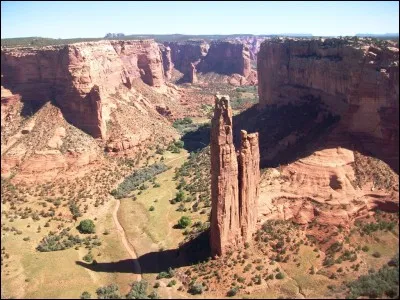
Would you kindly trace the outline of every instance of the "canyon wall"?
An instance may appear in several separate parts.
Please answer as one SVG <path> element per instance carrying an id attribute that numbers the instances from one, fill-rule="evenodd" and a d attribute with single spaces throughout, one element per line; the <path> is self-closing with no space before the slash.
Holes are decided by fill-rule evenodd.
<path id="1" fill-rule="evenodd" d="M 255 84 L 256 80 L 256 75 L 255 71 L 251 69 L 251 55 L 248 46 L 243 42 L 234 40 L 228 41 L 212 41 L 210 44 L 202 40 L 198 41 L 193 41 L 189 40 L 184 42 L 165 42 L 164 45 L 171 48 L 171 58 L 175 68 L 184 74 L 184 80 L 193 83 L 193 65 L 198 73 L 204 73 L 213 72 L 224 75 L 239 75 L 240 79 L 235 78 L 241 85 L 248 84 Z"/>
<path id="2" fill-rule="evenodd" d="M 158 87 L 164 85 L 164 68 L 160 49 L 155 41 L 149 40 L 141 41 L 105 41 L 80 43 L 62 46 L 50 46 L 38 49 L 30 48 L 1 49 L 1 62 L 2 84 L 14 94 L 20 94 L 23 102 L 28 103 L 34 107 L 40 107 L 47 101 L 51 100 L 60 108 L 65 118 L 71 123 L 96 138 L 106 138 L 106 128 L 103 118 L 102 104 L 106 102 L 109 95 L 116 92 L 116 88 L 124 84 L 129 90 L 132 86 L 132 81 L 139 78 L 148 85 Z"/>
<path id="3" fill-rule="evenodd" d="M 232 110 L 230 106 L 229 96 L 216 96 L 214 115 L 211 128 L 211 188 L 212 206 L 210 232 L 210 243 L 212 255 L 223 255 L 229 250 L 242 245 L 246 242 L 250 240 L 251 236 L 255 229 L 257 218 L 257 204 L 259 192 L 258 186 L 260 178 L 259 163 L 258 134 L 247 134 L 244 130 L 242 133 L 242 145 L 238 155 L 233 144 L 232 117 Z"/>
<path id="4" fill-rule="evenodd" d="M 343 129 L 358 136 L 366 150 L 381 156 L 394 168 L 398 170 L 399 112 L 399 53 L 397 48 L 390 44 L 378 46 L 367 40 L 361 41 L 345 39 L 308 40 L 277 39 L 264 41 L 261 45 L 257 61 L 260 108 L 273 104 L 282 104 L 290 102 L 300 102 L 305 99 L 316 98 L 322 100 L 330 109 L 334 113 L 341 116 Z"/>
<path id="5" fill-rule="evenodd" d="M 251 70 L 250 56 L 249 51 L 247 46 L 240 42 L 226 41 L 214 41 L 210 43 L 210 47 L 206 56 L 201 62 L 198 70 L 205 73 L 213 71 L 214 72 L 227 75 L 235 74 L 235 73 L 246 77 L 250 74 Z"/>

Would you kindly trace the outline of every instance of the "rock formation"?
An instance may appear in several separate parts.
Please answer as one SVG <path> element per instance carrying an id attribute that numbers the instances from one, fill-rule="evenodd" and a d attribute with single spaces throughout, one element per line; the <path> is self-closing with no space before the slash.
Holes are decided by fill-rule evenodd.
<path id="1" fill-rule="evenodd" d="M 242 145 L 239 154 L 239 164 L 233 143 L 232 120 L 232 111 L 230 105 L 229 96 L 216 96 L 214 116 L 212 120 L 211 137 L 211 191 L 212 203 L 210 243 L 212 255 L 224 255 L 228 249 L 237 247 L 248 241 L 254 231 L 257 218 L 256 209 L 258 193 L 259 171 L 258 133 L 252 134 L 242 133 Z"/>
<path id="2" fill-rule="evenodd" d="M 304 101 L 305 98 L 320 98 L 334 114 L 341 116 L 344 130 L 358 136 L 366 149 L 389 163 L 394 169 L 398 170 L 399 138 L 399 49 L 383 42 L 379 45 L 375 45 L 369 40 L 342 39 L 310 40 L 277 39 L 264 41 L 261 46 L 257 61 L 260 107 L 273 104 Z"/>
<path id="3" fill-rule="evenodd" d="M 13 94 L 20 94 L 23 102 L 29 103 L 34 107 L 40 107 L 47 101 L 52 100 L 59 106 L 66 119 L 73 124 L 96 138 L 104 138 L 106 134 L 106 128 L 102 118 L 102 104 L 106 103 L 110 94 L 114 93 L 119 86 L 124 84 L 129 90 L 132 86 L 132 81 L 139 78 L 148 85 L 157 87 L 164 85 L 164 73 L 161 54 L 158 44 L 151 40 L 144 40 L 140 41 L 106 41 L 78 43 L 62 46 L 51 46 L 40 48 L 17 48 L 1 50 L 1 71 L 3 75 L 2 82 L 5 88 L 11 90 Z M 95 84 L 99 88 L 94 88 Z"/>
<path id="4" fill-rule="evenodd" d="M 197 78 L 196 71 L 197 71 L 195 66 L 192 62 L 190 65 L 189 77 L 189 81 L 192 83 L 197 83 Z"/>
<path id="5" fill-rule="evenodd" d="M 167 80 L 171 79 L 172 74 L 172 70 L 174 66 L 172 61 L 171 54 L 171 48 L 167 46 L 166 48 L 164 45 L 160 44 L 161 54 L 162 52 L 162 58 L 164 71 L 164 75 Z"/>
<path id="6" fill-rule="evenodd" d="M 259 164 L 260 160 L 258 136 L 258 133 L 247 134 L 243 129 L 241 132 L 241 145 L 238 158 L 239 174 L 239 202 L 240 212 L 239 210 L 241 231 L 244 242 L 248 242 L 251 238 L 251 234 L 256 231 L 257 211 L 259 192 L 260 170 Z"/>

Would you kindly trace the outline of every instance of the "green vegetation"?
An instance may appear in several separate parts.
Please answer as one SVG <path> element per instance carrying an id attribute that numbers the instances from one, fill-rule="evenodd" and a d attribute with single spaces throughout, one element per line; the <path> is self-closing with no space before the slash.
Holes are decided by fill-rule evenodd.
<path id="1" fill-rule="evenodd" d="M 81 221 L 78 227 L 78 230 L 82 233 L 88 234 L 89 233 L 94 233 L 95 231 L 95 225 L 93 221 L 89 219 L 86 219 Z"/>
<path id="2" fill-rule="evenodd" d="M 361 276 L 356 280 L 348 284 L 349 290 L 348 298 L 354 299 L 362 296 L 366 296 L 372 298 L 380 298 L 384 296 L 391 298 L 399 298 L 399 255 L 397 254 L 389 263 L 381 268 L 378 272 L 374 272 L 370 274 Z"/>
<path id="3" fill-rule="evenodd" d="M 113 284 L 103 287 L 97 289 L 96 292 L 98 299 L 122 299 L 122 298 L 119 291 L 119 287 L 115 284 Z"/>
<path id="4" fill-rule="evenodd" d="M 200 284 L 195 283 L 193 284 L 189 287 L 188 292 L 193 295 L 200 294 L 204 293 L 203 292 L 203 286 Z"/>
<path id="5" fill-rule="evenodd" d="M 76 203 L 71 201 L 69 208 L 75 220 L 79 217 L 83 216 L 82 215 L 80 211 L 78 205 L 77 207 Z"/>
<path id="6" fill-rule="evenodd" d="M 85 237 L 87 238 L 82 238 L 78 235 L 73 235 L 69 233 L 69 228 L 67 228 L 62 230 L 59 234 L 53 233 L 55 232 L 50 232 L 48 236 L 44 237 L 39 244 L 36 249 L 41 252 L 59 251 L 71 248 L 76 245 L 80 246 L 84 245 L 88 248 L 92 248 L 101 245 L 101 242 L 96 238 L 98 237 L 93 238 L 90 236 Z"/>
<path id="7" fill-rule="evenodd" d="M 227 296 L 231 297 L 236 295 L 239 289 L 236 285 L 235 287 L 231 288 L 227 293 Z"/>
<path id="8" fill-rule="evenodd" d="M 93 256 L 91 252 L 90 252 L 84 256 L 83 259 L 84 261 L 89 262 L 89 263 L 93 261 Z"/>
<path id="9" fill-rule="evenodd" d="M 191 224 L 191 220 L 190 217 L 186 216 L 182 216 L 179 220 L 178 222 L 178 226 L 183 229 L 190 225 Z"/>
<path id="10" fill-rule="evenodd" d="M 91 299 L 91 294 L 89 292 L 85 291 L 81 294 L 80 299 Z"/>
<path id="11" fill-rule="evenodd" d="M 125 178 L 123 182 L 119 185 L 117 189 L 113 190 L 111 193 L 114 197 L 118 199 L 126 197 L 129 193 L 138 188 L 142 184 L 146 181 L 152 179 L 156 175 L 161 173 L 167 170 L 169 168 L 163 163 L 154 163 L 153 165 L 149 166 L 133 172 L 133 173 Z"/>
<path id="12" fill-rule="evenodd" d="M 142 281 L 132 283 L 131 285 L 131 289 L 127 295 L 126 296 L 127 299 L 146 299 L 147 297 L 147 291 L 148 285 L 147 281 L 143 280 L 140 280 Z"/>

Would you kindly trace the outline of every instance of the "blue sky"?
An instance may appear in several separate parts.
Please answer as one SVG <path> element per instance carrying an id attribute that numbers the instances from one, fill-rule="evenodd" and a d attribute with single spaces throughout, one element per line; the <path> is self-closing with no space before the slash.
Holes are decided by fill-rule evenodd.
<path id="1" fill-rule="evenodd" d="M 144 2 L 84 2 L 16 1 L 1 1 L 1 38 L 38 36 L 54 38 L 103 37 L 107 32 L 130 34 L 238 34 L 242 33 L 251 34 L 308 33 L 315 35 L 353 35 L 357 33 L 388 33 L 398 32 L 399 24 L 399 1 L 325 2 L 259 2 L 243 1 L 231 2 L 227 1 L 215 2 L 176 2 L 172 1 L 158 2 L 154 1 Z"/>

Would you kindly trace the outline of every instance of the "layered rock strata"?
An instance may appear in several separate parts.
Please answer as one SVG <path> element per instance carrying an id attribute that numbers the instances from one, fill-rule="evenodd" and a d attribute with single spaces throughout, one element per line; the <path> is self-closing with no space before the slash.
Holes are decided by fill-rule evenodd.
<path id="1" fill-rule="evenodd" d="M 103 118 L 102 104 L 107 103 L 109 95 L 113 94 L 119 86 L 123 85 L 129 89 L 132 89 L 132 81 L 139 78 L 148 85 L 158 87 L 164 85 L 164 71 L 161 50 L 153 40 L 143 40 L 141 41 L 104 41 L 79 43 L 62 46 L 49 46 L 38 49 L 32 48 L 1 49 L 1 71 L 3 76 L 2 81 L 5 87 L 14 93 L 21 95 L 22 101 L 34 107 L 40 107 L 47 101 L 51 100 L 59 107 L 67 120 L 74 125 L 96 138 L 106 138 L 106 128 Z"/>
<path id="2" fill-rule="evenodd" d="M 167 46 L 167 47 L 161 44 L 159 44 L 162 55 L 162 58 L 164 71 L 164 75 L 167 80 L 171 79 L 172 74 L 172 70 L 174 66 L 172 61 L 171 54 L 171 48 Z"/>
<path id="3" fill-rule="evenodd" d="M 257 61 L 260 107 L 264 107 L 272 104 L 282 104 L 290 102 L 300 102 L 308 98 L 316 98 L 322 100 L 332 112 L 342 117 L 343 130 L 357 135 L 365 148 L 367 150 L 387 161 L 394 169 L 398 170 L 399 136 L 399 49 L 383 42 L 378 46 L 370 40 L 340 39 L 310 40 L 276 39 L 264 41 L 261 46 Z"/>
<path id="4" fill-rule="evenodd" d="M 228 249 L 237 247 L 248 241 L 254 231 L 257 218 L 256 208 L 258 199 L 259 168 L 258 134 L 248 134 L 242 131 L 242 147 L 237 155 L 233 143 L 232 120 L 232 111 L 230 105 L 229 96 L 216 96 L 214 116 L 212 120 L 211 137 L 211 193 L 212 199 L 211 232 L 210 243 L 212 255 L 224 255 Z"/>

